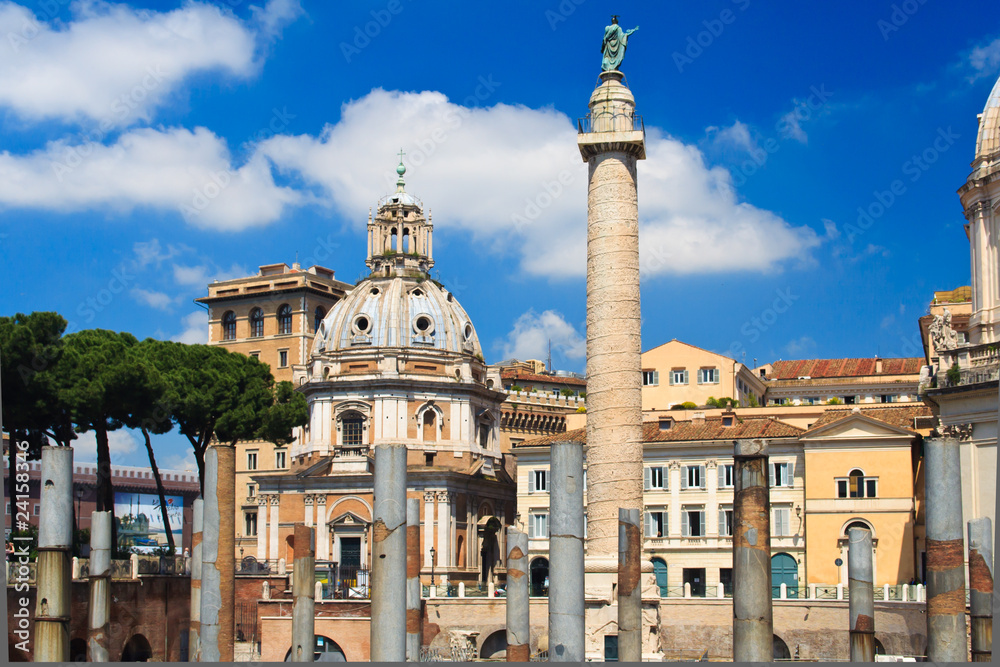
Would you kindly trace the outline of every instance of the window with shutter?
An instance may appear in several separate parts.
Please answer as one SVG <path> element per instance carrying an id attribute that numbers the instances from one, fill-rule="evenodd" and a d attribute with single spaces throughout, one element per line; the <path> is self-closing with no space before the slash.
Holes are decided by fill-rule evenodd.
<path id="1" fill-rule="evenodd" d="M 669 484 L 669 469 L 665 466 L 660 467 L 660 471 L 661 485 L 663 490 L 668 490 Z"/>
<path id="2" fill-rule="evenodd" d="M 652 469 L 649 467 L 644 467 L 644 490 L 649 491 L 651 488 L 651 475 Z"/>
<path id="3" fill-rule="evenodd" d="M 681 480 L 681 490 L 686 490 L 688 487 L 688 466 L 684 466 L 682 469 Z"/>
<path id="4" fill-rule="evenodd" d="M 536 471 L 530 471 L 528 475 L 529 487 L 528 492 L 533 494 L 536 490 L 536 478 L 534 472 Z"/>
<path id="5" fill-rule="evenodd" d="M 775 485 L 776 464 L 771 464 L 769 467 L 769 486 L 774 487 Z"/>
<path id="6" fill-rule="evenodd" d="M 698 467 L 699 483 L 699 487 L 703 489 L 706 488 L 706 468 L 703 464 Z"/>
<path id="7" fill-rule="evenodd" d="M 790 462 L 785 464 L 786 472 L 786 486 L 790 487 L 794 487 L 794 462 Z"/>

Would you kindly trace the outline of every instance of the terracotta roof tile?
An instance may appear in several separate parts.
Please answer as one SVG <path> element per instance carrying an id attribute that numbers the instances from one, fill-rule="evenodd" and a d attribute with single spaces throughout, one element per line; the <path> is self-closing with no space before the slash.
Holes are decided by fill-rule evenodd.
<path id="1" fill-rule="evenodd" d="M 845 359 L 784 360 L 774 362 L 767 378 L 781 380 L 796 379 L 800 377 L 823 378 L 833 378 L 882 375 L 918 375 L 923 362 L 922 358 L 898 358 L 881 360 L 882 370 L 876 373 L 877 358 L 849 358 Z"/>
<path id="2" fill-rule="evenodd" d="M 660 431 L 659 422 L 648 422 L 643 424 L 643 442 L 675 442 L 716 440 L 727 441 L 749 438 L 795 438 L 803 434 L 804 430 L 775 419 L 764 417 L 741 417 L 737 415 L 734 426 L 723 426 L 721 416 L 707 417 L 703 424 L 692 421 L 675 421 L 670 429 Z M 586 429 L 582 428 L 515 444 L 515 448 L 548 446 L 555 442 L 586 442 Z"/>
<path id="3" fill-rule="evenodd" d="M 570 376 L 542 375 L 512 371 L 505 371 L 501 373 L 501 380 L 520 380 L 530 382 L 535 382 L 570 385 L 582 387 L 586 387 L 586 380 Z"/>
<path id="4" fill-rule="evenodd" d="M 933 414 L 930 408 L 922 403 L 904 406 L 884 407 L 874 407 L 868 408 L 857 406 L 858 413 L 862 415 L 888 424 L 900 428 L 914 430 L 914 419 L 918 417 L 929 417 Z M 827 410 L 822 415 L 810 428 L 810 432 L 822 427 L 849 417 L 854 414 L 855 407 Z"/>

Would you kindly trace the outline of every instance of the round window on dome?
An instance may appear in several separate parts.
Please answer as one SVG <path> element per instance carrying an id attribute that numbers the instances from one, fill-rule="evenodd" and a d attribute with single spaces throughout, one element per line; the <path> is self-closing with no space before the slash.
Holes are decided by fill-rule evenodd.
<path id="1" fill-rule="evenodd" d="M 419 289 L 416 289 L 412 291 L 412 296 L 416 297 L 420 297 L 424 296 L 424 295 L 423 291 Z"/>
<path id="2" fill-rule="evenodd" d="M 473 328 L 470 322 L 465 324 L 464 331 L 464 336 L 466 341 L 471 340 L 473 335 Z"/>
<path id="3" fill-rule="evenodd" d="M 430 335 L 433 331 L 433 322 L 429 316 L 425 315 L 418 315 L 414 321 L 414 327 L 417 332 L 423 335 Z"/>
<path id="4" fill-rule="evenodd" d="M 372 289 L 371 287 L 370 294 L 373 295 L 377 295 L 381 292 L 380 291 L 377 287 L 373 287 Z"/>
<path id="5" fill-rule="evenodd" d="M 355 333 L 362 334 L 368 333 L 371 327 L 371 321 L 367 315 L 358 315 L 354 321 L 354 325 Z"/>

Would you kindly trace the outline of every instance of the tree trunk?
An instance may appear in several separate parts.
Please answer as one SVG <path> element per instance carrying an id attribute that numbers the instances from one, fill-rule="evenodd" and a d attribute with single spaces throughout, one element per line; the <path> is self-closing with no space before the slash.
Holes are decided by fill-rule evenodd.
<path id="1" fill-rule="evenodd" d="M 175 556 L 175 546 L 168 514 L 164 490 L 160 474 L 156 463 L 149 433 L 146 428 L 142 428 L 142 431 L 150 463 L 156 484 L 159 498 L 161 515 L 165 528 L 170 556 Z"/>
<path id="2" fill-rule="evenodd" d="M 114 511 L 114 493 L 112 481 L 112 473 L 107 425 L 103 423 L 96 423 L 94 427 L 97 450 L 97 474 L 96 507 L 97 511 L 104 511 L 111 512 L 112 546 L 113 555 L 119 551 L 117 536 L 117 528 Z"/>

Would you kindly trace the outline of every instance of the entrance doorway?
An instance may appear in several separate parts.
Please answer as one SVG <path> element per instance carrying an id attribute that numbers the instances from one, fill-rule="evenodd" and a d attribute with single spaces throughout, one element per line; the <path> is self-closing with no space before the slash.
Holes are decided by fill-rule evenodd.
<path id="1" fill-rule="evenodd" d="M 660 597 L 668 597 L 669 593 L 668 588 L 668 568 L 666 562 L 659 558 L 653 558 L 652 561 L 656 582 L 659 592 Z"/>
<path id="2" fill-rule="evenodd" d="M 772 581 L 772 598 L 780 598 L 780 586 L 783 582 L 786 586 L 786 596 L 789 598 L 798 598 L 798 575 L 797 564 L 794 558 L 790 555 L 786 553 L 778 553 L 773 556 L 771 561 Z"/>
<path id="3" fill-rule="evenodd" d="M 732 597 L 732 568 L 720 568 L 720 582 L 723 586 L 723 591 L 725 597 Z"/>
<path id="4" fill-rule="evenodd" d="M 549 563 L 547 559 L 539 557 L 532 560 L 529 567 L 530 573 L 530 595 L 533 596 L 543 597 L 548 595 L 549 575 Z"/>
<path id="5" fill-rule="evenodd" d="M 705 597 L 705 568 L 683 568 L 683 582 L 690 585 L 692 597 Z"/>

